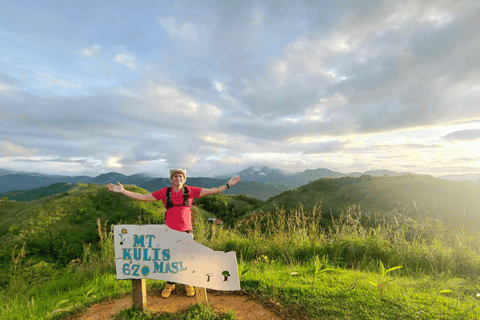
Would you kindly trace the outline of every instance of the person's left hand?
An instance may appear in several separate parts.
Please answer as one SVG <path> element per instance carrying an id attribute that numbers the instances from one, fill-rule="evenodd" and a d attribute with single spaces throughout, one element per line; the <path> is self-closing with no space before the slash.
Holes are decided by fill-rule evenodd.
<path id="1" fill-rule="evenodd" d="M 233 177 L 226 183 L 230 186 L 229 187 L 236 185 L 240 180 L 240 176 L 235 176 L 237 177 Z"/>

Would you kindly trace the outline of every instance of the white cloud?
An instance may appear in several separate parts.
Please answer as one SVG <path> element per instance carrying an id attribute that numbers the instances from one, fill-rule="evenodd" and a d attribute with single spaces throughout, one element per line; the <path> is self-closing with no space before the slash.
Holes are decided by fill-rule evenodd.
<path id="1" fill-rule="evenodd" d="M 253 26 L 259 26 L 263 24 L 265 19 L 265 11 L 258 8 L 256 8 L 253 10 L 252 17 L 250 23 Z"/>
<path id="2" fill-rule="evenodd" d="M 348 75 L 340 74 L 331 69 L 331 65 L 339 67 L 353 57 L 355 61 L 364 64 L 368 61 L 381 55 L 390 55 L 398 52 L 407 45 L 409 41 L 398 41 L 392 42 L 378 41 L 381 37 L 391 33 L 398 35 L 412 34 L 416 30 L 430 27 L 434 29 L 444 27 L 454 21 L 457 14 L 468 9 L 472 5 L 465 1 L 456 2 L 450 1 L 440 8 L 435 4 L 413 1 L 406 3 L 396 3 L 388 4 L 382 13 L 367 18 L 363 20 L 355 19 L 346 19 L 339 26 L 329 33 L 319 32 L 307 33 L 285 47 L 284 52 L 277 59 L 273 59 L 270 66 L 270 72 L 281 86 L 285 84 L 285 80 L 298 81 L 299 77 L 308 74 L 324 78 L 331 81 L 342 81 L 348 78 Z"/>
<path id="3" fill-rule="evenodd" d="M 38 83 L 42 86 L 49 87 L 53 87 L 58 86 L 66 88 L 82 88 L 82 86 L 65 79 L 59 78 L 51 74 L 37 74 L 36 79 L 41 83 Z"/>
<path id="4" fill-rule="evenodd" d="M 156 114 L 160 108 L 164 114 L 176 114 L 180 113 L 184 116 L 189 117 L 195 117 L 197 121 L 196 122 L 200 120 L 208 122 L 217 120 L 222 114 L 221 110 L 216 106 L 212 104 L 199 102 L 189 95 L 182 92 L 177 88 L 173 86 L 163 85 L 155 85 L 157 84 L 151 86 L 148 92 L 149 98 L 148 104 L 150 107 L 150 112 L 152 108 Z M 160 117 L 165 118 L 161 114 Z"/>
<path id="5" fill-rule="evenodd" d="M 430 23 L 434 25 L 439 28 L 443 27 L 452 22 L 453 18 L 453 14 L 447 11 L 444 11 L 434 7 L 435 8 L 430 8 L 420 19 L 420 21 Z"/>
<path id="6" fill-rule="evenodd" d="M 197 44 L 201 41 L 207 40 L 210 33 L 207 27 L 187 21 L 180 22 L 174 17 L 161 17 L 159 21 L 160 26 L 164 29 L 168 36 L 174 39 L 178 39 L 188 44 Z"/>
<path id="7" fill-rule="evenodd" d="M 133 70 L 137 69 L 136 68 L 135 61 L 136 63 L 136 58 L 134 54 L 128 53 L 120 53 L 115 55 L 113 60 L 118 63 L 125 65 L 128 69 Z"/>
<path id="8" fill-rule="evenodd" d="M 120 157 L 116 157 L 110 156 L 112 157 L 108 157 L 105 161 L 105 166 L 108 168 L 122 168 L 122 165 L 119 163 L 117 162 L 122 158 Z"/>
<path id="9" fill-rule="evenodd" d="M 228 144 L 232 143 L 232 140 L 228 135 L 220 133 L 210 133 L 212 134 L 207 134 L 200 137 L 200 139 L 201 139 L 206 142 L 214 145 L 218 145 L 225 146 Z"/>
<path id="10" fill-rule="evenodd" d="M 346 55 L 358 50 L 361 45 L 364 35 L 350 34 L 348 32 L 336 31 L 326 37 L 305 35 L 286 47 L 282 55 L 273 61 L 270 66 L 270 72 L 279 85 L 283 85 L 287 80 L 291 82 L 297 81 L 305 75 L 312 75 L 324 78 L 328 81 L 340 81 L 345 80 L 345 76 L 337 74 L 329 65 L 329 61 L 336 58 L 337 56 Z M 369 57 L 378 55 L 378 51 L 371 51 L 365 47 L 356 54 L 362 55 L 363 61 Z"/>
<path id="11" fill-rule="evenodd" d="M 91 47 L 82 49 L 80 55 L 83 57 L 91 58 L 96 56 L 99 54 L 100 50 L 100 46 L 98 45 L 92 45 Z"/>
<path id="12" fill-rule="evenodd" d="M 426 139 L 426 129 L 460 120 L 467 121 L 480 117 L 478 75 L 478 13 L 468 7 L 472 0 L 429 0 L 379 1 L 375 5 L 348 0 L 338 4 L 319 4 L 309 1 L 293 5 L 284 1 L 268 7 L 261 3 L 226 3 L 221 6 L 207 2 L 183 2 L 165 7 L 165 17 L 160 19 L 152 9 L 137 5 L 128 13 L 131 18 L 148 12 L 146 18 L 136 23 L 123 23 L 124 12 L 101 12 L 91 26 L 103 23 L 93 43 L 80 47 L 74 45 L 75 37 L 88 38 L 88 30 L 81 25 L 65 28 L 55 20 L 37 30 L 24 29 L 3 38 L 0 79 L 0 118 L 9 118 L 0 128 L 0 144 L 0 157 L 8 152 L 15 157 L 33 159 L 34 146 L 43 154 L 60 156 L 58 160 L 39 160 L 37 170 L 45 170 L 41 166 L 68 165 L 60 160 L 74 156 L 89 157 L 99 162 L 93 169 L 78 161 L 71 162 L 78 170 L 105 171 L 107 167 L 122 172 L 146 171 L 142 165 L 153 171 L 183 164 L 200 173 L 239 168 L 270 159 L 273 168 L 288 162 L 298 170 L 325 166 L 338 171 L 358 170 L 355 166 L 383 167 L 390 164 L 402 172 L 402 165 L 412 163 L 418 168 L 435 164 L 424 159 L 463 159 L 480 149 L 476 132 L 461 132 L 478 128 L 454 128 Z M 413 126 L 419 131 L 417 140 L 406 137 Z M 70 61 L 72 51 L 80 61 Z M 67 91 L 83 94 L 62 95 Z M 81 91 L 77 83 L 89 88 Z M 24 33 L 26 41 L 18 41 Z M 114 156 L 105 160 L 105 153 Z M 447 148 L 453 149 L 447 158 Z M 150 60 L 147 71 L 145 60 Z"/>
<path id="13" fill-rule="evenodd" d="M 305 119 L 312 121 L 328 121 L 328 118 L 326 118 L 324 113 L 331 108 L 338 108 L 346 106 L 349 100 L 342 94 L 337 93 L 330 97 L 325 98 L 321 98 L 318 103 L 311 107 L 306 110 Z"/>
<path id="14" fill-rule="evenodd" d="M 12 88 L 10 86 L 0 83 L 0 94 L 7 94 L 8 92 L 12 90 Z"/>
<path id="15" fill-rule="evenodd" d="M 25 156 L 27 157 L 36 154 L 37 150 L 35 149 L 28 149 L 23 147 L 19 145 L 16 145 L 8 141 L 0 141 L 0 154 L 2 157 L 13 156 Z"/>
<path id="16" fill-rule="evenodd" d="M 225 90 L 225 87 L 222 83 L 215 81 L 214 84 L 215 89 L 219 92 L 221 92 Z"/>

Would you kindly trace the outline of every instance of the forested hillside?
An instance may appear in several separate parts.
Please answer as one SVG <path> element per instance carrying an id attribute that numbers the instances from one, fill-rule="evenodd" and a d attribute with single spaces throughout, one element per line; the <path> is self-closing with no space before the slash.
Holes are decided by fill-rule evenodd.
<path id="1" fill-rule="evenodd" d="M 70 189 L 58 194 L 27 202 L 5 201 L 0 201 L 0 240 L 2 244 L 0 251 L 0 261 L 7 262 L 11 257 L 13 248 L 18 253 L 25 244 L 25 254 L 32 259 L 46 260 L 56 262 L 67 263 L 76 258 L 83 252 L 83 246 L 92 243 L 98 243 L 97 218 L 109 224 L 124 223 L 162 223 L 164 209 L 161 202 L 152 202 L 148 203 L 135 201 L 111 192 L 103 185 L 79 183 L 75 185 L 70 185 Z M 134 186 L 125 186 L 126 189 L 144 194 L 149 192 Z"/>
<path id="2" fill-rule="evenodd" d="M 0 264 L 8 262 L 12 256 L 12 252 L 18 254 L 23 246 L 27 257 L 37 260 L 66 263 L 78 257 L 83 251 L 83 246 L 92 243 L 98 243 L 98 219 L 109 226 L 113 224 L 149 224 L 164 223 L 164 208 L 162 202 L 145 202 L 135 201 L 121 195 L 110 192 L 105 185 L 79 183 L 74 185 L 68 184 L 53 185 L 49 188 L 45 188 L 19 193 L 26 200 L 29 196 L 40 199 L 19 202 L 10 200 L 0 200 L 0 240 L 3 245 L 0 249 Z M 223 219 L 232 224 L 234 219 L 260 206 L 264 201 L 244 195 L 233 196 L 223 195 L 212 195 L 196 200 L 196 204 L 202 209 L 212 212 L 209 216 Z M 147 194 L 147 190 L 131 185 L 125 185 L 126 190 Z M 60 193 L 48 196 L 47 191 Z"/>
<path id="3" fill-rule="evenodd" d="M 269 199 L 259 210 L 265 211 L 275 211 L 275 206 L 283 207 L 287 210 L 292 209 L 301 204 L 308 210 L 320 204 L 323 217 L 337 216 L 348 207 L 355 204 L 360 205 L 362 213 L 383 214 L 391 212 L 397 212 L 415 218 L 429 216 L 442 219 L 446 224 L 457 224 L 461 222 L 480 221 L 480 185 L 467 182 L 454 182 L 423 175 L 406 174 L 402 175 L 377 177 L 367 176 L 358 177 L 326 178 L 315 181 L 294 190 L 290 190 Z"/>
<path id="4" fill-rule="evenodd" d="M 193 208 L 195 241 L 218 251 L 235 251 L 241 272 L 242 293 L 282 306 L 287 314 L 304 314 L 306 319 L 312 319 L 321 314 L 332 314 L 337 318 L 356 319 L 360 309 L 363 319 L 392 319 L 401 318 L 416 319 L 418 314 L 428 314 L 433 319 L 478 319 L 478 310 L 474 309 L 478 298 L 478 230 L 465 228 L 431 229 L 438 220 L 424 219 L 428 214 L 478 228 L 479 223 L 470 223 L 478 213 L 479 185 L 449 182 L 426 176 L 404 175 L 396 177 L 331 178 L 318 180 L 298 189 L 286 192 L 265 202 L 245 195 L 215 195 L 197 199 L 197 207 Z M 79 183 L 65 190 L 66 185 L 57 185 L 63 192 L 32 201 L 19 202 L 0 199 L 0 294 L 6 297 L 0 304 L 0 319 L 48 319 L 64 319 L 78 310 L 131 292 L 131 284 L 115 280 L 115 259 L 110 225 L 119 223 L 132 224 L 164 223 L 164 209 L 161 202 L 139 202 L 109 191 L 105 185 Z M 402 212 L 419 220 L 383 221 L 382 217 L 390 216 L 391 212 Z M 381 220 L 363 221 L 357 206 L 346 207 L 350 204 L 360 204 L 361 212 L 376 212 Z M 258 206 L 266 210 L 276 204 L 290 209 L 295 207 L 302 202 L 306 210 L 255 211 Z M 318 212 L 308 209 L 322 202 L 321 214 L 324 218 L 332 212 L 337 218 L 324 224 Z M 204 223 L 211 214 L 228 222 L 218 226 Z M 147 289 L 160 294 L 164 282 L 156 281 Z M 125 189 L 145 194 L 149 191 L 127 184 Z M 395 282 L 387 273 L 394 270 Z M 343 307 L 347 298 L 350 307 Z"/>

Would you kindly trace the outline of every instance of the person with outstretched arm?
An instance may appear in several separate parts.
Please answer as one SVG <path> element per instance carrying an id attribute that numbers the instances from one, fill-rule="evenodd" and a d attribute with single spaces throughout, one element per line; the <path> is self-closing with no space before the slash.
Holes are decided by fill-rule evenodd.
<path id="1" fill-rule="evenodd" d="M 122 194 L 132 199 L 142 201 L 162 201 L 166 209 L 165 218 L 165 224 L 170 228 L 174 230 L 192 234 L 191 207 L 194 198 L 199 198 L 208 195 L 220 193 L 233 186 L 239 182 L 240 176 L 232 177 L 226 184 L 216 188 L 207 189 L 190 186 L 185 186 L 186 178 L 186 170 L 182 169 L 174 169 L 170 171 L 170 178 L 172 186 L 161 189 L 146 195 L 128 191 L 124 189 L 120 182 L 115 185 L 111 183 L 108 186 L 109 190 L 113 192 Z M 171 282 L 167 282 L 166 288 L 162 291 L 162 297 L 167 298 L 175 288 L 175 284 Z M 193 286 L 185 285 L 186 294 L 190 297 L 196 296 Z"/>

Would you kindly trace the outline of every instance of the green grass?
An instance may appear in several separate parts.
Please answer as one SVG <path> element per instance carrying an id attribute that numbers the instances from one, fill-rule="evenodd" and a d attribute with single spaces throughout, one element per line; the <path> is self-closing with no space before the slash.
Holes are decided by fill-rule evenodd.
<path id="1" fill-rule="evenodd" d="M 149 311 L 142 312 L 138 310 L 134 307 L 129 308 L 121 311 L 114 316 L 114 320 L 234 320 L 235 316 L 233 312 L 229 312 L 222 314 L 217 314 L 209 305 L 199 304 L 194 304 L 185 311 L 178 313 L 164 313 L 156 314 Z"/>
<path id="2" fill-rule="evenodd" d="M 297 314 L 304 319 L 477 319 L 480 315 L 479 301 L 476 295 L 479 288 L 478 280 L 467 281 L 463 284 L 450 288 L 445 284 L 449 279 L 424 276 L 416 278 L 409 276 L 394 276 L 395 270 L 388 276 L 391 281 L 386 283 L 380 273 L 329 267 L 328 271 L 315 274 L 314 269 L 314 263 L 297 265 L 286 265 L 282 263 L 269 263 L 261 262 L 252 266 L 244 276 L 242 288 L 246 292 L 263 300 L 273 300 L 280 304 L 284 314 Z M 383 283 L 383 287 L 373 286 L 370 282 Z"/>
<path id="3" fill-rule="evenodd" d="M 449 226 L 458 222 L 460 217 L 469 223 L 474 222 L 476 226 L 480 221 L 480 185 L 467 182 L 455 182 L 436 178 L 427 175 L 403 174 L 404 175 L 378 177 L 364 176 L 357 178 L 352 177 L 334 178 L 326 178 L 315 181 L 296 189 L 287 191 L 268 199 L 259 209 L 265 212 L 275 212 L 275 206 L 283 207 L 288 211 L 300 204 L 309 211 L 318 204 L 322 205 L 326 225 L 330 219 L 330 214 L 336 217 L 353 205 L 361 206 L 363 212 L 381 217 L 390 212 L 398 212 L 415 219 L 427 216 L 432 216 L 442 221 L 444 225 Z"/>
<path id="4" fill-rule="evenodd" d="M 40 257 L 50 263 L 63 266 L 82 255 L 84 244 L 99 242 L 96 224 L 97 219 L 101 219 L 109 224 L 160 223 L 164 218 L 164 209 L 161 202 L 155 202 L 149 203 L 134 201 L 125 197 L 121 197 L 111 192 L 104 186 L 93 184 L 78 184 L 74 185 L 65 193 L 55 195 L 28 202 L 0 201 L 1 218 L 0 227 L 0 242 L 4 245 L 0 246 L 0 265 L 11 259 L 12 251 L 18 254 L 20 249 L 25 245 L 26 256 L 35 260 Z M 125 186 L 128 190 L 147 194 L 147 191 L 134 186 Z"/>
<path id="5" fill-rule="evenodd" d="M 1 292 L 2 298 L 0 304 L 0 319 L 16 319 L 20 320 L 29 319 L 57 319 L 69 313 L 78 311 L 89 306 L 109 298 L 115 298 L 123 295 L 131 290 L 130 285 L 124 281 L 117 281 L 115 275 L 111 273 L 97 273 L 84 270 L 80 271 L 78 270 L 64 269 L 51 276 L 49 279 L 43 282 L 34 282 L 29 286 L 13 287 L 9 290 Z"/>
<path id="6" fill-rule="evenodd" d="M 234 229 L 205 223 L 211 213 L 195 208 L 194 235 L 195 241 L 220 251 L 236 251 L 243 292 L 290 319 L 480 319 L 480 234 L 468 228 L 435 229 L 435 220 L 427 219 L 415 219 L 395 214 L 390 219 L 376 220 L 364 215 L 358 206 L 347 209 L 326 228 L 322 227 L 322 213 L 319 207 L 309 210 L 298 207 L 290 212 L 280 208 L 271 213 L 255 213 L 238 222 Z M 93 225 L 97 243 L 82 244 L 82 254 L 66 265 L 28 254 L 28 248 L 17 247 L 1 269 L 4 281 L 0 291 L 0 319 L 60 319 L 107 299 L 123 296 L 131 293 L 131 282 L 115 280 L 113 246 L 110 224 L 103 220 Z M 117 313 L 117 319 L 235 319 L 234 314 L 218 314 L 208 306 L 196 305 L 178 314 L 143 312 L 130 308 Z M 110 205 L 109 193 L 96 200 L 87 195 L 80 195 L 99 212 Z M 147 286 L 148 294 L 159 294 L 165 282 L 149 280 Z M 75 210 L 87 207 L 80 200 Z M 131 208 L 127 202 L 125 208 Z"/>

